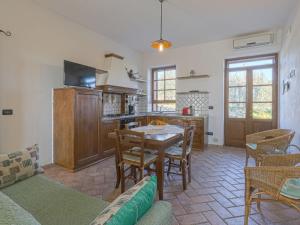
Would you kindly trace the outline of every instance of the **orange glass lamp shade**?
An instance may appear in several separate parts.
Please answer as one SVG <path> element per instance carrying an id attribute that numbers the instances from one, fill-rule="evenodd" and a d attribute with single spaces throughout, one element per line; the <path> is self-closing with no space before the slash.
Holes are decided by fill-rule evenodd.
<path id="1" fill-rule="evenodd" d="M 161 39 L 153 42 L 152 41 L 151 47 L 155 49 L 157 49 L 161 52 L 165 49 L 171 48 L 172 47 L 172 43 L 166 40 Z"/>

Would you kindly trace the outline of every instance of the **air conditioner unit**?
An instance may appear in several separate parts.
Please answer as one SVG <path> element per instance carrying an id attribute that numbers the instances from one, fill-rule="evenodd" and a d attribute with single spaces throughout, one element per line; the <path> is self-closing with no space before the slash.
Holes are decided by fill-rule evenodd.
<path id="1" fill-rule="evenodd" d="M 237 38 L 233 40 L 233 48 L 236 49 L 241 49 L 255 47 L 268 45 L 273 44 L 274 40 L 274 33 L 266 33 L 257 35 L 252 35 L 250 36 Z"/>

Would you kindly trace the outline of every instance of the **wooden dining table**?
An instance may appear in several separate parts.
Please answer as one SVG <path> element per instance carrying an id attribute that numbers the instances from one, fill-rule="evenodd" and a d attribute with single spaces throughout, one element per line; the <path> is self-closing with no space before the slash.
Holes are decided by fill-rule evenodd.
<path id="1" fill-rule="evenodd" d="M 145 133 L 145 148 L 154 150 L 158 151 L 158 158 L 156 164 L 156 173 L 157 177 L 158 187 L 159 200 L 163 200 L 164 182 L 164 167 L 165 151 L 166 149 L 183 140 L 184 129 L 174 125 L 157 126 L 149 125 L 145 126 L 131 129 L 134 131 L 143 132 Z M 115 138 L 117 133 L 113 132 L 108 135 L 111 138 Z"/>

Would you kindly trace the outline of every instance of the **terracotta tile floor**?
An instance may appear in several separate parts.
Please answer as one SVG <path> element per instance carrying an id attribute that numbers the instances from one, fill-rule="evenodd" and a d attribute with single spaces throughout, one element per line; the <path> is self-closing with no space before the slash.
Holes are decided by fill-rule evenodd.
<path id="1" fill-rule="evenodd" d="M 185 192 L 182 191 L 181 177 L 173 175 L 165 178 L 165 199 L 171 203 L 173 207 L 173 218 L 174 224 L 189 225 L 199 224 L 206 225 L 220 225 L 224 224 L 233 225 L 238 225 L 243 224 L 244 218 L 244 177 L 243 170 L 245 157 L 243 149 L 213 147 L 209 147 L 205 152 L 194 152 L 192 156 L 192 181 Z M 114 159 L 111 158 L 76 173 L 71 173 L 57 166 L 50 167 L 46 169 L 45 174 L 49 177 L 61 182 L 68 186 L 95 197 L 101 197 L 105 199 L 109 199 L 113 198 L 115 178 Z M 293 209 L 281 204 L 275 203 L 262 203 L 262 214 L 257 211 L 255 204 L 253 204 L 249 225 L 265 224 L 272 225 L 300 225 L 300 213 Z"/>

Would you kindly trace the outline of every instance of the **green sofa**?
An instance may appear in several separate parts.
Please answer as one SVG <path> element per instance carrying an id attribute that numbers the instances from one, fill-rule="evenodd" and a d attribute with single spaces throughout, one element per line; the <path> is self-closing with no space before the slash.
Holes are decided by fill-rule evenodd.
<path id="1" fill-rule="evenodd" d="M 43 175 L 37 175 L 4 188 L 0 190 L 3 193 L 28 212 L 32 214 L 35 219 L 42 225 L 89 225 L 105 207 L 109 205 L 109 203 L 100 199 L 88 196 L 72 189 L 68 188 L 61 184 L 48 179 Z M 137 225 L 172 225 L 172 215 L 170 203 L 163 201 L 156 201 L 145 215 L 138 221 Z"/>

